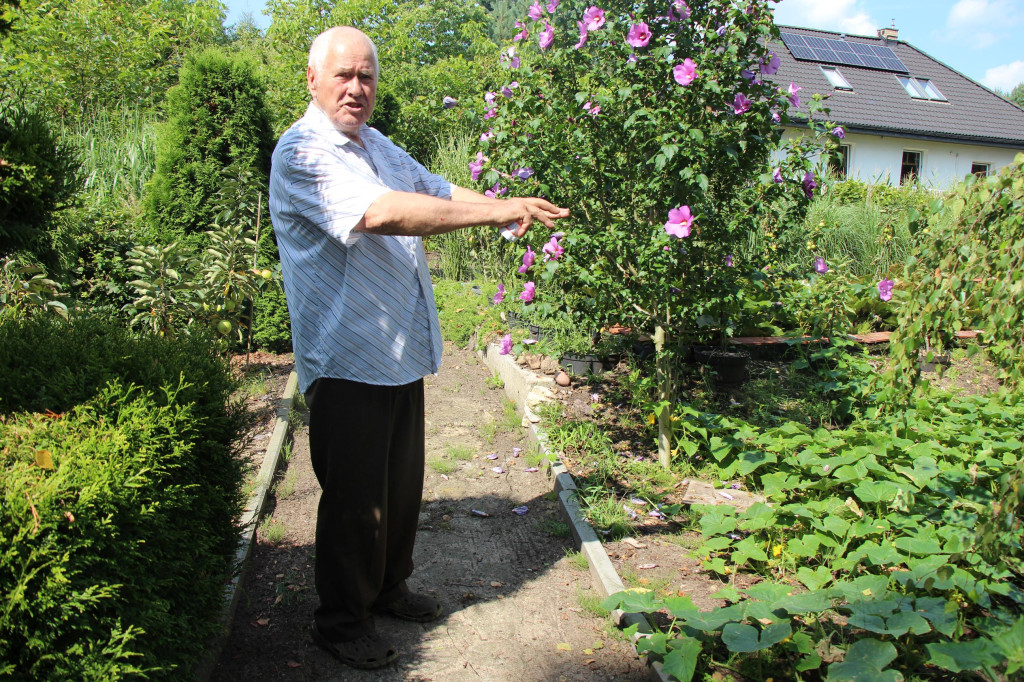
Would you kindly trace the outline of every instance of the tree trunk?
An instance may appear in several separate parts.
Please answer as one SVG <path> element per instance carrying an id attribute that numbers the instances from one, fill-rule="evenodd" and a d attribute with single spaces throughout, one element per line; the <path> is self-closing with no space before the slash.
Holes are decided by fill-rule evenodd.
<path id="1" fill-rule="evenodd" d="M 664 406 L 658 413 L 658 451 L 659 461 L 664 468 L 670 468 L 672 455 L 672 428 L 671 419 L 673 411 L 673 386 L 671 369 L 672 363 L 665 350 L 667 333 L 663 326 L 657 325 L 655 329 L 654 339 L 656 354 L 656 372 L 658 384 L 658 402 Z"/>

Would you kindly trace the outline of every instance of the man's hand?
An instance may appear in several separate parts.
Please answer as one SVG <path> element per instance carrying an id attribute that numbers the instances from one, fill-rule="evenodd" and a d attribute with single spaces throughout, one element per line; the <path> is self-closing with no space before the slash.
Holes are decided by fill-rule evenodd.
<path id="1" fill-rule="evenodd" d="M 525 235 L 534 221 L 539 221 L 550 229 L 554 227 L 554 220 L 569 217 L 569 209 L 557 207 L 545 199 L 532 197 L 514 198 L 506 200 L 497 200 L 507 205 L 516 215 L 515 219 L 498 224 L 499 227 L 510 226 L 513 221 L 519 225 L 513 232 L 517 238 Z"/>

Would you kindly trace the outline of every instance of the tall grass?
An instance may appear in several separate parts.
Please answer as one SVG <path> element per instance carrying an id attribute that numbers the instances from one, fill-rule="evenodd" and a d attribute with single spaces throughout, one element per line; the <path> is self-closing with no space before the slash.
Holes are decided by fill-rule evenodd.
<path id="1" fill-rule="evenodd" d="M 487 227 L 478 227 L 453 232 L 429 238 L 425 247 L 439 254 L 439 267 L 443 278 L 458 281 L 466 281 L 479 277 L 488 280 L 500 280 L 515 268 L 516 250 L 500 236 L 498 229 Z M 438 138 L 436 153 L 432 156 L 430 170 L 463 187 L 474 187 L 468 167 L 476 152 L 475 136 Z"/>
<path id="2" fill-rule="evenodd" d="M 790 227 L 782 237 L 787 243 L 788 265 L 809 268 L 814 258 L 821 256 L 829 263 L 843 263 L 852 277 L 877 278 L 890 274 L 901 267 L 912 253 L 914 246 L 910 226 L 914 210 L 922 210 L 929 201 L 945 196 L 915 187 L 891 187 L 887 185 L 870 185 L 854 181 L 831 183 L 830 190 L 814 199 L 802 224 Z M 762 252 L 767 243 L 763 234 L 753 231 L 748 237 L 747 252 Z"/>
<path id="3" fill-rule="evenodd" d="M 85 205 L 100 206 L 113 200 L 135 206 L 141 199 L 145 184 L 151 177 L 155 167 L 155 116 L 152 112 L 126 107 L 109 110 L 101 110 L 82 120 L 66 122 L 60 132 L 63 138 L 71 143 L 79 150 L 84 180 L 82 198 Z"/>

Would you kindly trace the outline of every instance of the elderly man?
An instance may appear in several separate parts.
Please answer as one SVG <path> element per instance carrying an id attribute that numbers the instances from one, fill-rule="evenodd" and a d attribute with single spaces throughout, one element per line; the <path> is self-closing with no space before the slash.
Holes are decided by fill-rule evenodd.
<path id="1" fill-rule="evenodd" d="M 521 237 L 535 220 L 549 227 L 569 212 L 540 198 L 491 199 L 434 175 L 366 123 L 373 111 L 378 80 L 376 48 L 366 35 L 351 27 L 334 27 L 316 38 L 310 50 L 307 83 L 312 100 L 304 116 L 282 136 L 273 155 L 270 189 L 271 213 L 281 255 L 299 383 L 309 405 L 311 460 L 322 491 L 316 527 L 315 583 L 320 602 L 310 631 L 315 642 L 344 663 L 366 669 L 384 666 L 397 656 L 395 649 L 375 631 L 374 612 L 425 623 L 442 615 L 440 603 L 428 595 L 411 592 L 405 584 L 413 569 L 412 555 L 423 485 L 424 451 L 423 377 L 438 370 L 442 349 L 438 320 L 421 237 L 473 226 L 515 227 Z"/>

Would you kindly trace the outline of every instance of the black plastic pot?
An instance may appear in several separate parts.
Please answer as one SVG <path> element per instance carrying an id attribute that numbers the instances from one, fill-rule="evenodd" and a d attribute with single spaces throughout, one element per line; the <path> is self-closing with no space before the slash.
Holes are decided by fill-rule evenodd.
<path id="1" fill-rule="evenodd" d="M 545 341 L 550 339 L 552 335 L 551 330 L 537 325 L 530 324 L 528 327 L 531 334 L 532 338 L 539 342 Z"/>
<path id="2" fill-rule="evenodd" d="M 570 375 L 585 376 L 588 374 L 600 374 L 604 372 L 606 368 L 606 361 L 601 357 L 591 354 L 563 354 L 560 360 L 560 364 Z"/>
<path id="3" fill-rule="evenodd" d="M 700 364 L 710 367 L 716 374 L 718 383 L 724 385 L 737 385 L 743 383 L 747 377 L 747 365 L 750 357 L 747 353 L 723 349 L 716 347 L 694 347 L 694 360 Z"/>

